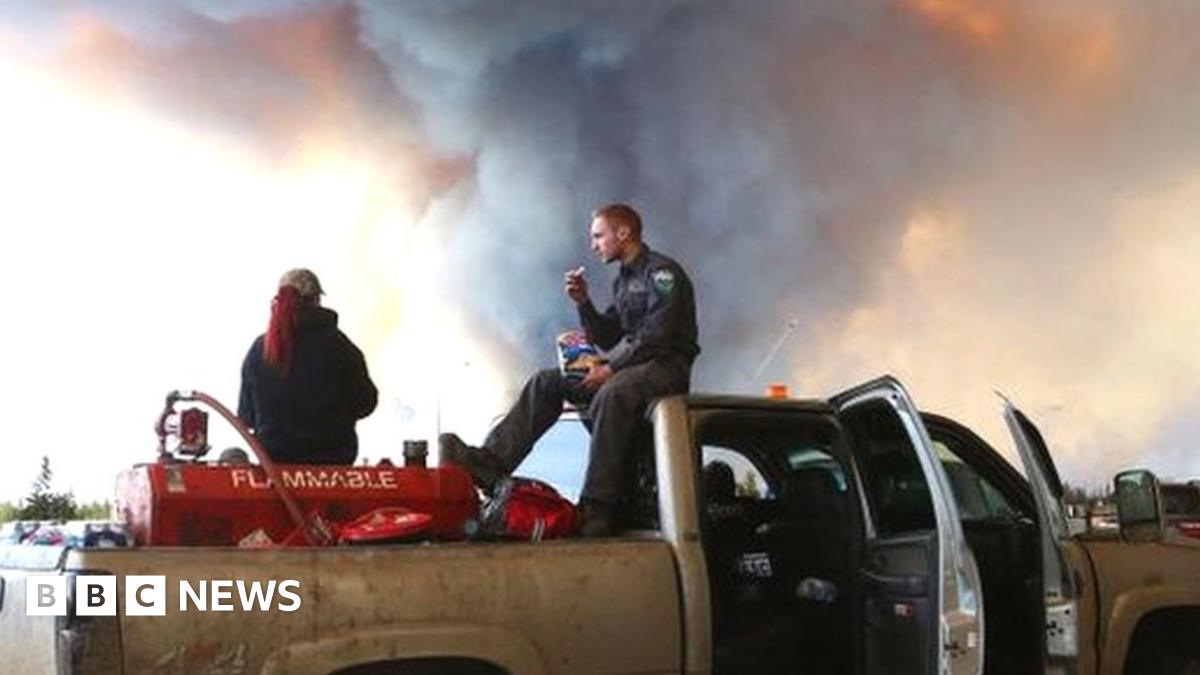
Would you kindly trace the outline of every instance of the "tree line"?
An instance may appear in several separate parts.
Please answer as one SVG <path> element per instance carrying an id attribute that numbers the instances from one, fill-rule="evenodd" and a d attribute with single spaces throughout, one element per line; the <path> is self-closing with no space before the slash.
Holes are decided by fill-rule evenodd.
<path id="1" fill-rule="evenodd" d="M 0 522 L 14 521 L 41 520 L 63 521 L 70 520 L 104 520 L 109 518 L 111 505 L 108 501 L 79 504 L 75 499 L 72 491 L 58 492 L 52 489 L 53 474 L 48 456 L 43 456 L 39 474 L 33 482 L 30 493 L 18 503 L 0 502 Z"/>

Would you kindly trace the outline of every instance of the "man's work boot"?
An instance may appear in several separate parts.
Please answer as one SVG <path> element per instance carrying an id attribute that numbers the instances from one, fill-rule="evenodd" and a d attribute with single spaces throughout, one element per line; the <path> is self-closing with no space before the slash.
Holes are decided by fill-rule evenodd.
<path id="1" fill-rule="evenodd" d="M 475 485 L 488 496 L 492 496 L 499 481 L 505 474 L 498 461 L 485 449 L 469 446 L 454 433 L 444 433 L 439 436 L 439 465 L 453 464 L 461 467 L 470 475 Z"/>
<path id="2" fill-rule="evenodd" d="M 578 514 L 578 535 L 583 538 L 598 538 L 615 536 L 615 525 L 611 510 L 597 503 L 586 502 L 579 505 Z"/>

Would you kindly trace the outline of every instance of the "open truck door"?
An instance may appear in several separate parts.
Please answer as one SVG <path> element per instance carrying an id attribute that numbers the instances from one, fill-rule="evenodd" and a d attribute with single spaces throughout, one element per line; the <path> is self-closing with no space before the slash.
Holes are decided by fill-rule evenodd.
<path id="1" fill-rule="evenodd" d="M 957 503 L 917 409 L 901 384 L 892 377 L 873 380 L 831 399 L 852 442 L 864 503 L 866 540 L 859 568 L 861 645 L 858 672 L 873 675 L 904 672 L 915 675 L 980 675 L 983 667 L 983 592 L 976 563 L 963 535 Z"/>
<path id="2" fill-rule="evenodd" d="M 1063 550 L 1063 541 L 1070 536 L 1063 500 L 1063 486 L 1040 431 L 1012 402 L 1005 399 L 1005 419 L 1020 455 L 1036 502 L 1039 524 L 1044 610 L 1046 674 L 1075 673 L 1078 649 L 1078 589 Z"/>

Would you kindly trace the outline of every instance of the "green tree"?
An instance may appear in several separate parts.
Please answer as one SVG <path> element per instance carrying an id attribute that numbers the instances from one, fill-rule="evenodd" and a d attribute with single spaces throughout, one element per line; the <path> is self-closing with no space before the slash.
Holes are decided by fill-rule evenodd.
<path id="1" fill-rule="evenodd" d="M 748 471 L 738 483 L 736 489 L 736 496 L 741 497 L 759 499 L 763 497 L 756 476 L 753 472 Z"/>
<path id="2" fill-rule="evenodd" d="M 1078 504 L 1086 506 L 1090 501 L 1090 497 L 1087 490 L 1081 486 L 1073 485 L 1069 483 L 1064 483 L 1063 488 L 1063 502 L 1068 505 Z"/>
<path id="3" fill-rule="evenodd" d="M 1086 486 L 1064 482 L 1063 489 L 1063 500 L 1065 504 L 1072 505 L 1076 504 L 1086 506 L 1098 501 L 1109 501 L 1112 496 L 1112 485 L 1107 483 L 1093 484 Z"/>
<path id="4" fill-rule="evenodd" d="M 56 493 L 51 490 L 53 475 L 48 457 L 43 455 L 41 468 L 37 479 L 33 482 L 31 494 L 24 500 L 22 507 L 17 510 L 16 519 L 21 520 L 54 520 L 63 521 L 77 518 L 77 508 L 72 492 Z"/>
<path id="5" fill-rule="evenodd" d="M 17 513 L 18 509 L 16 505 L 6 502 L 0 504 L 0 523 L 16 520 Z"/>
<path id="6" fill-rule="evenodd" d="M 97 501 L 78 505 L 77 510 L 76 517 L 83 520 L 109 520 L 111 512 L 111 505 L 109 501 Z"/>

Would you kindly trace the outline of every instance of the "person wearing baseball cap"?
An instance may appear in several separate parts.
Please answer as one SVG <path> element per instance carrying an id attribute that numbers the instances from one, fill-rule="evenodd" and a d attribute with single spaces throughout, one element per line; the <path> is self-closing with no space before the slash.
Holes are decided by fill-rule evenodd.
<path id="1" fill-rule="evenodd" d="M 321 306 L 322 287 L 317 276 L 307 268 L 296 268 L 283 273 L 273 300 L 267 331 L 254 340 L 243 362 L 238 414 L 263 444 L 273 460 L 281 463 L 352 464 L 357 456 L 356 421 L 369 415 L 377 405 L 378 391 L 370 378 L 362 351 L 339 329 L 337 312 Z"/>

